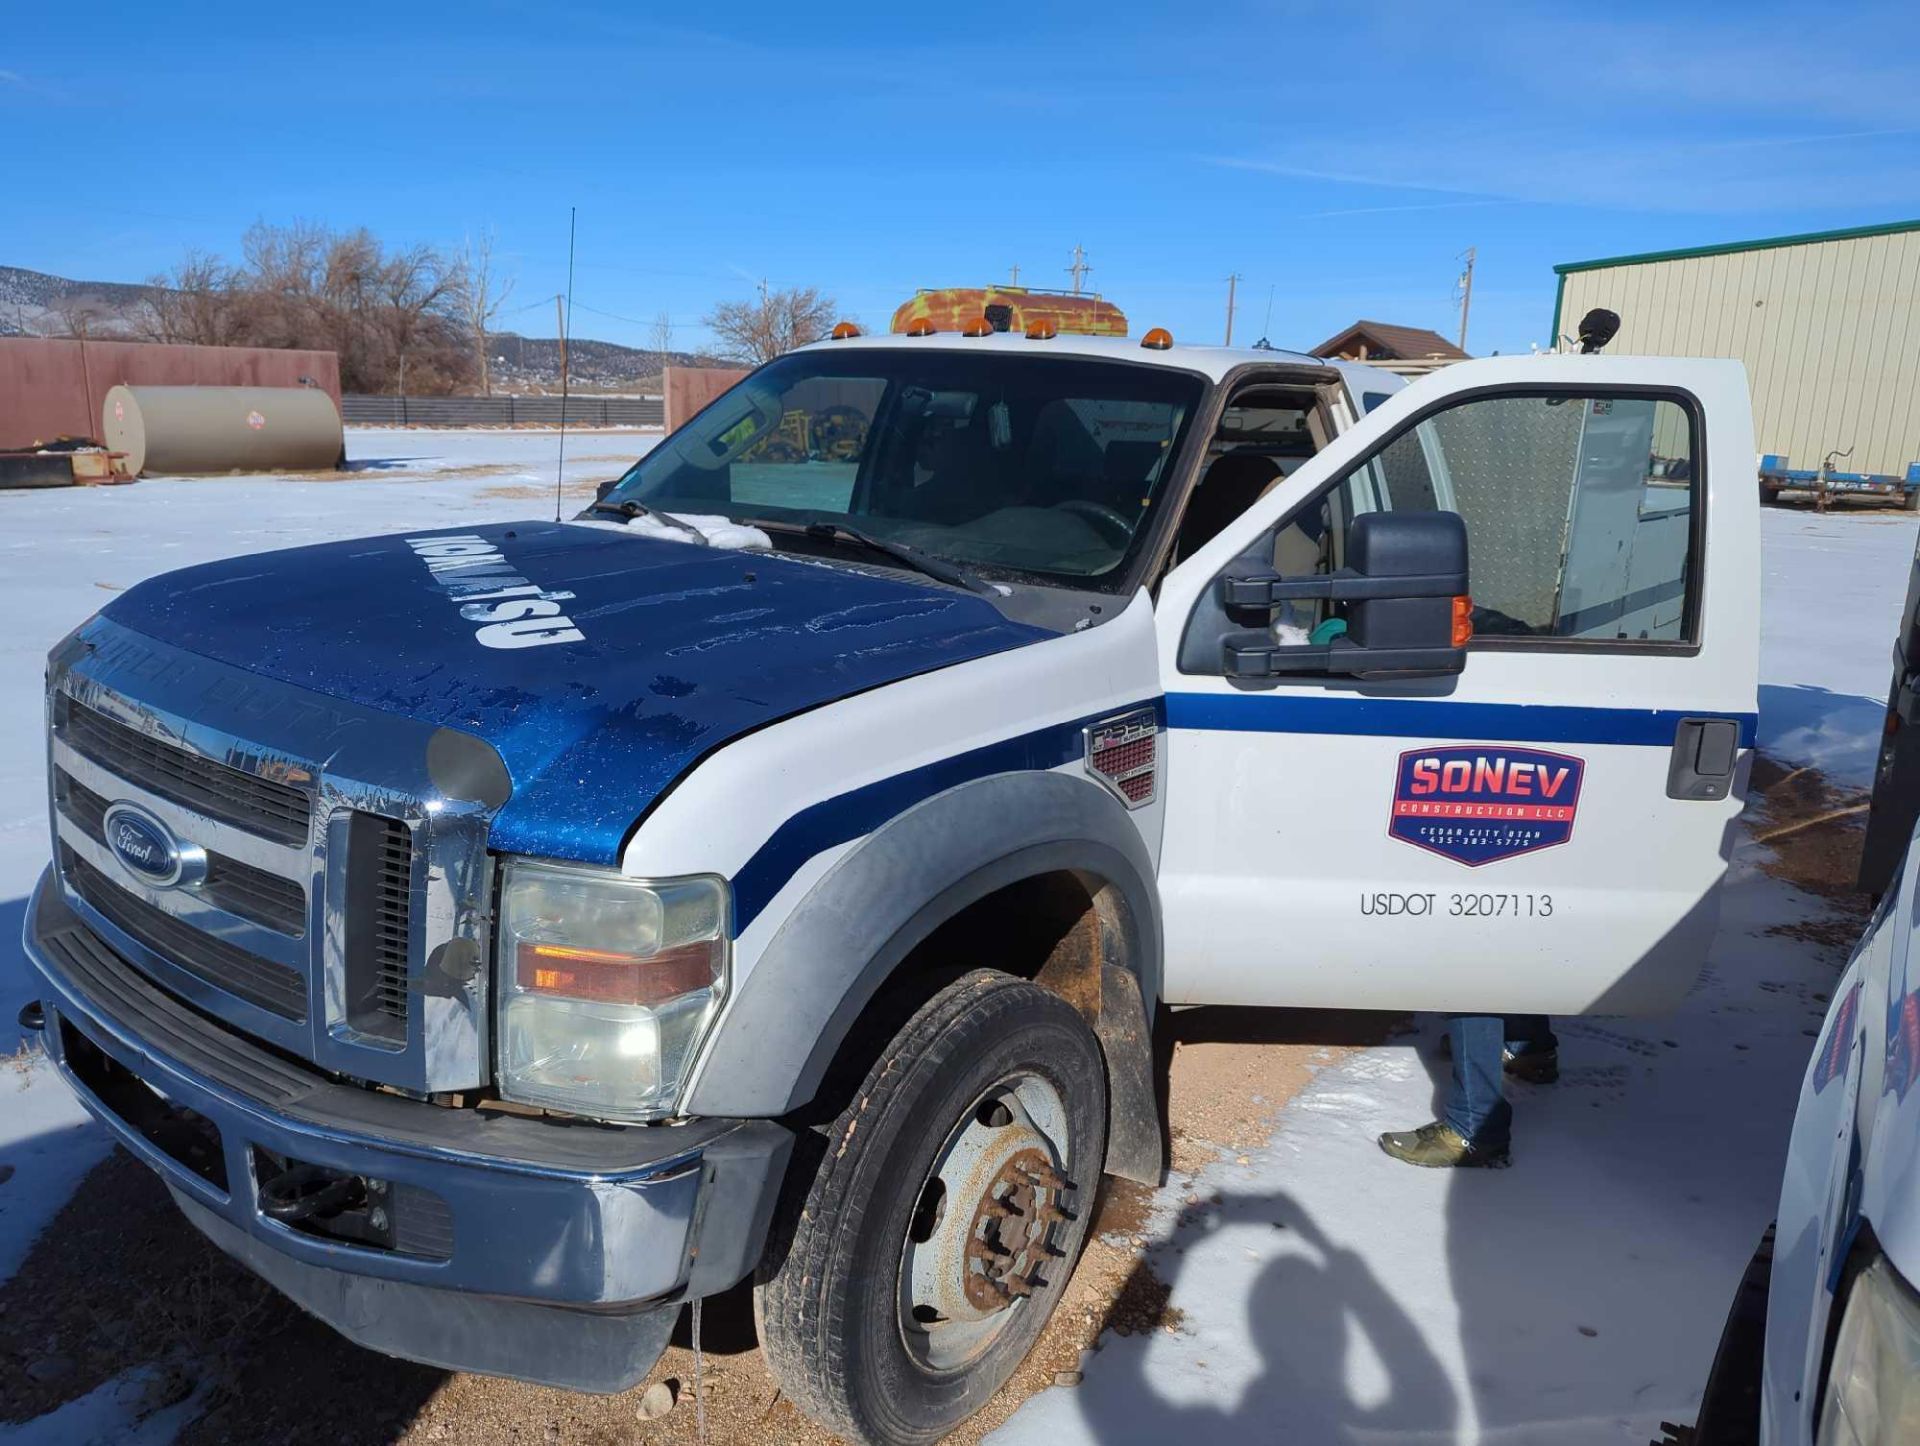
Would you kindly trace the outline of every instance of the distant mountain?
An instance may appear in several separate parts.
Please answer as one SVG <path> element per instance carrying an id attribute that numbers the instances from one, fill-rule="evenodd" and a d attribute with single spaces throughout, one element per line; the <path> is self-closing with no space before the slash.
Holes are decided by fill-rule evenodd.
<path id="1" fill-rule="evenodd" d="M 139 284 L 74 280 L 16 267 L 0 266 L 0 335 L 71 335 L 82 322 L 89 337 L 138 338 L 137 318 L 141 303 L 163 289 Z M 658 383 L 662 357 L 655 351 L 580 337 L 569 340 L 571 383 L 595 391 L 630 389 Z M 509 332 L 489 336 L 494 389 L 557 390 L 561 384 L 558 339 L 523 337 Z M 667 365 L 696 367 L 729 365 L 709 355 L 677 350 L 665 354 Z"/>
<path id="2" fill-rule="evenodd" d="M 140 284 L 75 280 L 16 267 L 0 266 L 0 335 L 68 334 L 76 321 L 84 319 L 88 335 L 131 336 L 135 330 L 132 320 L 141 302 L 157 290 Z"/>
<path id="3" fill-rule="evenodd" d="M 663 354 L 651 350 L 577 337 L 568 340 L 569 372 L 573 386 L 602 390 L 658 382 Z M 489 336 L 494 388 L 526 386 L 557 390 L 560 385 L 560 344 L 556 338 L 527 338 L 510 332 Z M 731 365 L 710 355 L 676 350 L 664 354 L 666 365 L 689 367 L 711 367 Z"/>

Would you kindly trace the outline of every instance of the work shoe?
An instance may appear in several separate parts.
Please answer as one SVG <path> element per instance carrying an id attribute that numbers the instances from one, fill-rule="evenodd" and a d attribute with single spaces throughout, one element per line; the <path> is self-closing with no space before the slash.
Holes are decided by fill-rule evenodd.
<path id="1" fill-rule="evenodd" d="M 1503 1051 L 1503 1068 L 1506 1075 L 1525 1082 L 1544 1085 L 1556 1082 L 1559 1077 L 1557 1048 L 1515 1052 L 1509 1049 Z"/>
<path id="2" fill-rule="evenodd" d="M 1533 1084 L 1549 1084 L 1557 1082 L 1559 1075 L 1557 1047 L 1515 1053 L 1511 1048 L 1502 1048 L 1503 1071 L 1506 1075 Z M 1442 1034 L 1439 1041 L 1438 1054 L 1441 1059 L 1450 1060 L 1452 1056 L 1450 1035 Z"/>
<path id="3" fill-rule="evenodd" d="M 1386 1133 L 1379 1136 L 1380 1147 L 1390 1156 L 1409 1164 L 1431 1168 L 1505 1168 L 1511 1164 L 1509 1149 L 1503 1146 L 1496 1150 L 1473 1144 L 1444 1122 L 1437 1120 L 1412 1131 Z"/>

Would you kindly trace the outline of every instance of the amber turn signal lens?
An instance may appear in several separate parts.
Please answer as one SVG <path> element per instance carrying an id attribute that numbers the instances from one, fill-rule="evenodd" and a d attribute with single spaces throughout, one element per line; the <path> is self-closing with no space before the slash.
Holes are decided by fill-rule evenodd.
<path id="1" fill-rule="evenodd" d="M 992 325 L 984 315 L 979 315 L 968 320 L 963 326 L 961 334 L 965 337 L 974 338 L 986 336 L 992 334 Z"/>
<path id="2" fill-rule="evenodd" d="M 1452 599 L 1451 620 L 1451 646 L 1456 649 L 1467 647 L 1473 636 L 1472 601 L 1469 595 L 1457 595 Z"/>
<path id="3" fill-rule="evenodd" d="M 522 941 L 518 948 L 518 976 L 520 987 L 528 992 L 596 1002 L 638 1006 L 659 1004 L 713 984 L 714 946 L 710 940 L 671 948 L 643 958 L 617 953 Z"/>
<path id="4" fill-rule="evenodd" d="M 1025 330 L 1026 338 L 1032 340 L 1047 340 L 1056 338 L 1058 334 L 1058 327 L 1056 322 L 1049 318 L 1041 317 L 1029 322 Z"/>
<path id="5" fill-rule="evenodd" d="M 834 326 L 831 333 L 831 340 L 841 340 L 859 336 L 861 332 L 857 324 L 843 320 Z"/>
<path id="6" fill-rule="evenodd" d="M 910 337 L 921 337 L 934 334 L 936 329 L 931 318 L 925 317 L 917 317 L 910 322 L 906 329 L 905 334 Z"/>
<path id="7" fill-rule="evenodd" d="M 1148 331 L 1142 338 L 1141 347 L 1148 349 L 1162 350 L 1170 349 L 1173 344 L 1171 333 L 1166 328 L 1156 327 Z"/>

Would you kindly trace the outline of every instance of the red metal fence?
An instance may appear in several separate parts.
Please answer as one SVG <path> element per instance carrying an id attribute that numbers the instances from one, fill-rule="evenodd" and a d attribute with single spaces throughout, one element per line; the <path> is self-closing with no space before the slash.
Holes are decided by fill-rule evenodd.
<path id="1" fill-rule="evenodd" d="M 30 447 L 62 435 L 98 437 L 101 427 L 101 401 L 113 385 L 317 386 L 331 394 L 337 409 L 341 400 L 338 359 L 334 352 L 62 339 L 0 338 L 0 450 Z"/>
<path id="2" fill-rule="evenodd" d="M 663 373 L 664 421 L 667 432 L 674 431 L 715 398 L 749 374 L 746 369 L 708 368 L 692 368 L 667 366 Z"/>

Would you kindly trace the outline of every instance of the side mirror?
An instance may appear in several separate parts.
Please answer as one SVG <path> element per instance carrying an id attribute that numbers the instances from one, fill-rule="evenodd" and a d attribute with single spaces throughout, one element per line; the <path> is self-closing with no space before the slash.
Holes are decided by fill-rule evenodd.
<path id="1" fill-rule="evenodd" d="M 595 490 L 595 502 L 604 501 L 609 494 L 617 487 L 622 479 L 614 478 L 597 483 Z"/>
<path id="2" fill-rule="evenodd" d="M 1464 520 L 1454 512 L 1369 513 L 1354 519 L 1347 534 L 1347 568 L 1324 575 L 1287 580 L 1269 570 L 1233 570 L 1222 577 L 1223 603 L 1229 616 L 1258 628 L 1229 634 L 1223 639 L 1223 672 L 1236 678 L 1319 672 L 1366 677 L 1446 674 L 1461 672 L 1472 631 L 1467 538 Z M 1333 602 L 1346 630 L 1326 642 L 1295 646 L 1278 644 L 1271 633 L 1274 609 L 1289 599 Z"/>

